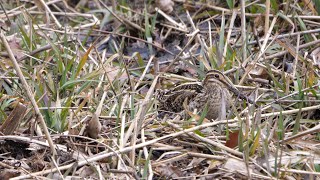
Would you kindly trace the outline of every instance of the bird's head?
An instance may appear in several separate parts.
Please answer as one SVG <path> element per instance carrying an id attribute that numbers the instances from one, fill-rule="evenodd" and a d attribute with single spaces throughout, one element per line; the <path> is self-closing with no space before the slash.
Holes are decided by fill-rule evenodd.
<path id="1" fill-rule="evenodd" d="M 228 77 L 226 76 L 221 72 L 217 70 L 211 70 L 209 71 L 208 71 L 205 78 L 203 82 L 203 86 L 208 89 L 209 88 L 216 88 L 217 86 L 228 89 L 230 91 L 238 95 L 239 91 L 234 85 Z"/>

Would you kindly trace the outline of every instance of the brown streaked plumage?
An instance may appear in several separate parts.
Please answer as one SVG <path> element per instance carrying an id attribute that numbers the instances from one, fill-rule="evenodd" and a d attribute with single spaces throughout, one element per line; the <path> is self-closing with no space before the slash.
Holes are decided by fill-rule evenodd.
<path id="1" fill-rule="evenodd" d="M 183 104 L 186 100 L 188 110 L 191 111 L 197 110 L 198 112 L 203 110 L 206 104 L 207 104 L 208 109 L 206 117 L 208 119 L 215 119 L 225 117 L 225 113 L 230 107 L 230 103 L 232 100 L 232 96 L 231 92 L 237 95 L 240 95 L 240 93 L 237 89 L 227 77 L 221 72 L 217 70 L 210 70 L 206 75 L 205 79 L 200 83 L 189 83 L 180 85 L 172 89 L 168 90 L 159 90 L 158 92 L 159 110 L 166 111 L 175 112 L 179 112 L 184 111 Z"/>

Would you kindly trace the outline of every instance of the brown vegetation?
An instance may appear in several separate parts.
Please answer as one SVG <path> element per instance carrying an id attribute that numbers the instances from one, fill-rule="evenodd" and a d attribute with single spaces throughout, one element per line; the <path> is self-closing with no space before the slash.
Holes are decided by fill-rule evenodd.
<path id="1" fill-rule="evenodd" d="M 278 0 L 250 1 L 239 0 L 213 1 L 166 0 L 110 0 L 62 0 L 54 1 L 36 0 L 32 1 L 1 1 L 0 66 L 0 179 L 50 178 L 55 179 L 84 177 L 88 178 L 123 179 L 226 179 L 230 178 L 255 179 L 314 179 L 320 176 L 319 142 L 320 138 L 320 102 L 319 98 L 320 36 L 320 3 L 316 0 L 282 1 Z M 180 87 L 188 87 L 184 83 L 200 83 L 212 69 L 220 71 L 233 82 L 232 86 L 240 92 L 233 95 L 233 103 L 217 116 L 212 111 L 213 103 L 206 103 L 206 107 L 189 109 L 191 96 L 182 96 Z M 164 101 L 165 110 L 160 108 L 157 92 L 177 93 L 180 98 L 177 102 Z M 180 106 L 179 113 L 169 109 L 178 102 Z M 221 98 L 221 107 L 227 103 Z"/>

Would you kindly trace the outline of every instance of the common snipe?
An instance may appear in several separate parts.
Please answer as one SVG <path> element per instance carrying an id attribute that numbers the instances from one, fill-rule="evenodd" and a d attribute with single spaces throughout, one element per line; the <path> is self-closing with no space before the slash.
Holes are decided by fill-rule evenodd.
<path id="1" fill-rule="evenodd" d="M 232 96 L 231 92 L 240 97 L 244 97 L 237 89 L 229 79 L 221 72 L 217 70 L 210 70 L 206 75 L 205 79 L 200 83 L 189 83 L 180 85 L 172 89 L 168 90 L 159 90 L 157 96 L 159 103 L 159 110 L 173 112 L 180 112 L 184 110 L 183 104 L 186 104 L 189 111 L 193 111 L 196 109 L 198 112 L 203 110 L 206 105 L 208 109 L 206 116 L 207 119 L 214 119 L 221 118 L 222 114 L 226 112 L 230 108 L 230 104 L 232 101 Z"/>

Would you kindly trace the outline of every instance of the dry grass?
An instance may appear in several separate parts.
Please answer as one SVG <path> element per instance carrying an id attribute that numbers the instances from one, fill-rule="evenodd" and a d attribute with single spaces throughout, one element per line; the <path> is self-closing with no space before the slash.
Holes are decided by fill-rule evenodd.
<path id="1" fill-rule="evenodd" d="M 0 177 L 14 177 L 18 179 L 47 177 L 52 179 L 78 177 L 129 179 L 239 178 L 266 179 L 314 179 L 320 176 L 319 138 L 320 134 L 319 66 L 320 62 L 319 39 L 320 10 L 318 1 L 279 1 L 275 0 L 255 1 L 198 2 L 190 1 L 185 2 L 158 0 L 144 3 L 137 1 L 49 1 L 1 1 L 0 98 L 0 123 L 13 120 L 9 115 L 19 103 L 27 107 L 27 112 L 15 115 L 20 126 L 13 133 L 0 135 Z M 169 88 L 181 83 L 202 80 L 209 69 L 217 69 L 224 72 L 242 92 L 255 102 L 255 106 L 239 99 L 234 104 L 227 120 L 206 120 L 202 114 L 191 114 L 191 119 L 184 119 L 178 114 L 167 113 L 164 117 L 157 107 L 156 90 Z M 16 163 L 24 164 L 17 168 Z"/>

